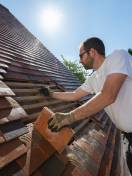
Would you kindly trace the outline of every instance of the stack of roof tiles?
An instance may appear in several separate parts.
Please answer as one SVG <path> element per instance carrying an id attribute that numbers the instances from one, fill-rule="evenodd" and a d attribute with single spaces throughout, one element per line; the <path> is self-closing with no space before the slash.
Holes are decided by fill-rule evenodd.
<path id="1" fill-rule="evenodd" d="M 41 92 L 41 88 L 46 85 L 50 87 L 53 91 L 60 91 L 73 90 L 80 86 L 79 80 L 73 75 L 67 69 L 47 48 L 24 27 L 4 6 L 0 5 L 0 175 L 7 176 L 17 175 L 22 176 L 30 175 L 37 176 L 111 176 L 120 175 L 120 168 L 119 164 L 120 154 L 120 133 L 114 126 L 104 111 L 100 112 L 91 118 L 75 124 L 73 126 L 74 134 L 69 142 L 61 152 L 59 152 L 52 146 L 48 142 L 43 136 L 36 132 L 34 128 L 34 122 L 43 108 L 45 106 L 46 106 L 55 112 L 57 111 L 66 112 L 80 105 L 83 102 L 65 102 L 45 97 Z"/>

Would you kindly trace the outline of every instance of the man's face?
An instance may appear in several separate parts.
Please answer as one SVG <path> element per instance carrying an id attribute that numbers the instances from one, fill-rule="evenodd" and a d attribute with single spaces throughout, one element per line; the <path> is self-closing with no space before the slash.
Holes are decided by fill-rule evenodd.
<path id="1" fill-rule="evenodd" d="M 91 50 L 88 51 L 84 50 L 83 44 L 80 48 L 80 55 L 79 53 L 80 58 L 80 62 L 86 70 L 91 69 L 93 69 L 94 58 L 91 57 L 89 51 Z"/>

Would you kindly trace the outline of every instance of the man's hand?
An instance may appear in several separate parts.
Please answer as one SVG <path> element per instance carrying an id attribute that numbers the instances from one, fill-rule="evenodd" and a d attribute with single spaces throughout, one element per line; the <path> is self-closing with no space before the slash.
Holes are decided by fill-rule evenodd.
<path id="1" fill-rule="evenodd" d="M 49 119 L 48 124 L 48 128 L 51 129 L 52 132 L 56 132 L 58 131 L 63 127 L 65 127 L 71 124 L 77 120 L 75 119 L 74 114 L 69 112 L 70 113 L 56 113 Z"/>
<path id="2" fill-rule="evenodd" d="M 52 92 L 53 93 L 49 87 L 42 87 L 41 86 L 40 91 L 44 96 L 52 96 Z"/>

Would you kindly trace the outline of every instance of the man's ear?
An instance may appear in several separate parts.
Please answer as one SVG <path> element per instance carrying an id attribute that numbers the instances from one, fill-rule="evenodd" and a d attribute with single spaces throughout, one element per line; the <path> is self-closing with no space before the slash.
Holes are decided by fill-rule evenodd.
<path id="1" fill-rule="evenodd" d="M 93 48 L 91 48 L 89 52 L 90 56 L 93 57 L 95 56 L 96 52 L 97 51 Z"/>

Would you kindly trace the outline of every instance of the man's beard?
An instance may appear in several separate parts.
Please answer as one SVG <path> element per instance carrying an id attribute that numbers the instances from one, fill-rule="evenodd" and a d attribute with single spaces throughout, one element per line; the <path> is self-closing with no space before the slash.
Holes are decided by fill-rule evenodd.
<path id="1" fill-rule="evenodd" d="M 93 69 L 94 59 L 90 57 L 88 63 L 84 65 L 83 63 L 83 66 L 86 70 L 91 69 Z"/>

